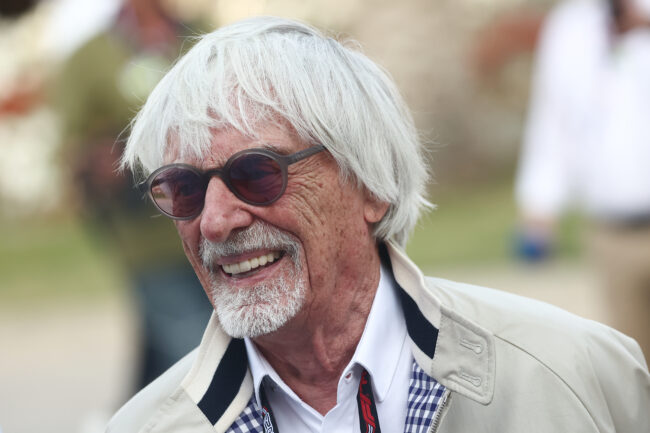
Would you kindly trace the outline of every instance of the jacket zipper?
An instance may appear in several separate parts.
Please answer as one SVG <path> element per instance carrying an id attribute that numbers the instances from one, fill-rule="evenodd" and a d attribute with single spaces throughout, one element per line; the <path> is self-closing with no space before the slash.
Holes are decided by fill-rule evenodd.
<path id="1" fill-rule="evenodd" d="M 437 430 L 441 421 L 442 417 L 448 406 L 451 396 L 449 389 L 446 389 L 442 397 L 440 405 L 434 416 L 433 423 L 427 433 L 435 433 Z"/>

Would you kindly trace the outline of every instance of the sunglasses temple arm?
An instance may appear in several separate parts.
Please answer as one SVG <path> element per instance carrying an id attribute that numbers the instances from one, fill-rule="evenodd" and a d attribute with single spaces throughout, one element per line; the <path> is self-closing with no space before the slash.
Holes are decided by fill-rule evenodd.
<path id="1" fill-rule="evenodd" d="M 287 162 L 288 164 L 292 164 L 306 158 L 311 156 L 324 150 L 326 150 L 325 146 L 319 144 L 295 153 L 289 156 Z"/>

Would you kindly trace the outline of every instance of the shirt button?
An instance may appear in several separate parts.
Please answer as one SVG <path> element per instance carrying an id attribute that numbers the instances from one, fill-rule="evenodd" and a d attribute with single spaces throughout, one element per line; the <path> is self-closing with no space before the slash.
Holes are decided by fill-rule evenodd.
<path id="1" fill-rule="evenodd" d="M 345 380 L 349 382 L 351 380 L 352 376 L 352 372 L 348 372 L 350 373 L 347 373 L 344 377 Z"/>

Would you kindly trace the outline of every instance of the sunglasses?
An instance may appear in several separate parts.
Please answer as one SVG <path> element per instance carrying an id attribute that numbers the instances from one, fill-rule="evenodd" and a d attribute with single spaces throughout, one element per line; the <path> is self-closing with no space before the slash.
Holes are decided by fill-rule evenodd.
<path id="1" fill-rule="evenodd" d="M 288 177 L 288 166 L 325 150 L 324 145 L 316 145 L 290 155 L 281 155 L 267 149 L 256 148 L 244 150 L 236 153 L 229 158 L 223 167 L 203 171 L 187 164 L 177 163 L 164 166 L 154 171 L 147 179 L 148 194 L 154 204 L 164 215 L 177 220 L 189 220 L 198 216 L 203 210 L 207 188 L 210 180 L 214 176 L 218 176 L 235 196 L 243 202 L 257 206 L 268 206 L 280 198 L 286 189 Z"/>

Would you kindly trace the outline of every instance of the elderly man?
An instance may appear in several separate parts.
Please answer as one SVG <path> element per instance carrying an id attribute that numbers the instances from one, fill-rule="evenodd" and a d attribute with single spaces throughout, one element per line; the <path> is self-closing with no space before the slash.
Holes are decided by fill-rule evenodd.
<path id="1" fill-rule="evenodd" d="M 401 249 L 427 200 L 423 197 L 427 175 L 412 119 L 389 77 L 365 56 L 303 24 L 275 18 L 257 18 L 236 23 L 203 37 L 158 85 L 135 120 L 124 156 L 124 165 L 145 172 L 151 200 L 164 215 L 174 219 L 186 253 L 216 310 L 199 347 L 127 404 L 112 420 L 108 432 L 193 433 L 224 432 L 532 432 L 647 432 L 650 427 L 650 374 L 637 344 L 620 333 L 543 304 L 490 290 L 424 277 Z"/>

